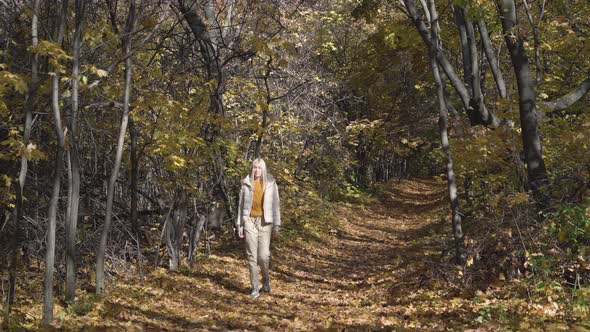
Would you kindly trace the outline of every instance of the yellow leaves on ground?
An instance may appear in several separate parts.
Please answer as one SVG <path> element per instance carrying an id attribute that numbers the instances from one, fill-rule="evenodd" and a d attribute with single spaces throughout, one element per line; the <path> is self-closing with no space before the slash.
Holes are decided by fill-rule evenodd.
<path id="1" fill-rule="evenodd" d="M 249 297 L 248 271 L 242 242 L 214 244 L 213 254 L 208 257 L 199 257 L 193 270 L 183 267 L 177 274 L 160 267 L 149 272 L 143 277 L 121 275 L 113 279 L 104 299 L 81 293 L 73 308 L 58 308 L 57 327 L 69 330 L 102 329 L 119 331 L 138 330 L 251 330 L 268 331 L 291 330 L 422 330 L 433 331 L 456 330 L 533 330 L 541 328 L 539 321 L 547 331 L 559 331 L 569 327 L 584 331 L 582 324 L 569 326 L 560 322 L 563 312 L 558 285 L 548 285 L 548 297 L 533 300 L 523 297 L 519 284 L 505 280 L 485 290 L 464 289 L 434 276 L 441 247 L 451 238 L 450 227 L 437 228 L 439 213 L 448 209 L 443 199 L 432 205 L 432 197 L 445 195 L 446 184 L 436 179 L 402 180 L 384 189 L 389 193 L 379 202 L 342 204 L 336 209 L 340 224 L 334 225 L 319 236 L 317 242 L 298 238 L 280 239 L 272 244 L 271 282 L 272 292 L 255 299 Z M 41 313 L 41 306 L 22 300 L 15 309 L 21 328 L 35 329 Z M 474 264 L 480 257 L 468 257 L 468 265 Z M 535 253 L 528 258 L 534 261 Z"/>

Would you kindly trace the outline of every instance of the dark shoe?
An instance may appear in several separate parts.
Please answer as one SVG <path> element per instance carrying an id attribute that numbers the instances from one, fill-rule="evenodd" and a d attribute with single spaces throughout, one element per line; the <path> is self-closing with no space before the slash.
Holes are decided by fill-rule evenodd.
<path id="1" fill-rule="evenodd" d="M 268 293 L 270 293 L 271 292 L 269 280 L 265 280 L 264 282 L 263 280 L 263 284 L 262 291 Z"/>

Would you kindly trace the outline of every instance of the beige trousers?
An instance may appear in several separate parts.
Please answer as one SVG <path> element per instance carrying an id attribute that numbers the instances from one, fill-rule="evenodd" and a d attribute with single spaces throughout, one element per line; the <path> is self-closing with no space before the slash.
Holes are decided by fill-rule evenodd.
<path id="1" fill-rule="evenodd" d="M 268 280 L 269 276 L 269 268 L 270 242 L 273 224 L 271 223 L 265 224 L 262 217 L 246 217 L 244 227 L 246 250 L 248 260 L 250 276 L 250 281 L 253 289 L 258 290 L 258 271 L 259 265 L 262 273 L 263 280 Z"/>

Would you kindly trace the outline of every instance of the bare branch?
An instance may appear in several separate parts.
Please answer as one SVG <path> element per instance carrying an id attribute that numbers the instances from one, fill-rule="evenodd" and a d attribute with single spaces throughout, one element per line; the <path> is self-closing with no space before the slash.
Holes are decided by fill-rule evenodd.
<path id="1" fill-rule="evenodd" d="M 545 102 L 540 104 L 546 107 L 551 111 L 560 111 L 565 109 L 571 106 L 580 100 L 585 95 L 590 91 L 590 76 L 583 81 L 575 88 L 572 91 L 556 100 L 549 102 Z"/>

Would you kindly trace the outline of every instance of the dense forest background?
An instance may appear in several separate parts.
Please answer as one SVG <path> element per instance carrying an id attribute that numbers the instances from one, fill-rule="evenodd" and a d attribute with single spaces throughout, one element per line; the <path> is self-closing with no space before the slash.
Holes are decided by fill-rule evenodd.
<path id="1" fill-rule="evenodd" d="M 285 239 L 325 236 L 327 220 L 338 220 L 332 205 L 383 196 L 385 183 L 402 179 L 436 177 L 447 182 L 447 207 L 440 217 L 449 240 L 440 248 L 439 273 L 431 277 L 460 290 L 483 289 L 500 279 L 527 284 L 522 298 L 541 299 L 556 308 L 560 319 L 571 321 L 587 318 L 590 275 L 590 121 L 587 92 L 590 87 L 590 4 L 583 0 L 400 0 L 241 1 L 233 0 L 72 0 L 68 1 L 10 0 L 0 1 L 0 261 L 5 326 L 21 326 L 27 319 L 11 313 L 11 306 L 43 302 L 42 325 L 54 324 L 54 302 L 72 307 L 83 293 L 107 294 L 112 275 L 144 275 L 163 267 L 171 272 L 198 267 L 197 257 L 211 251 L 210 244 L 235 242 L 233 224 L 239 185 L 255 157 L 263 157 L 280 186 Z M 22 278 L 45 280 L 36 291 L 19 289 Z"/>

